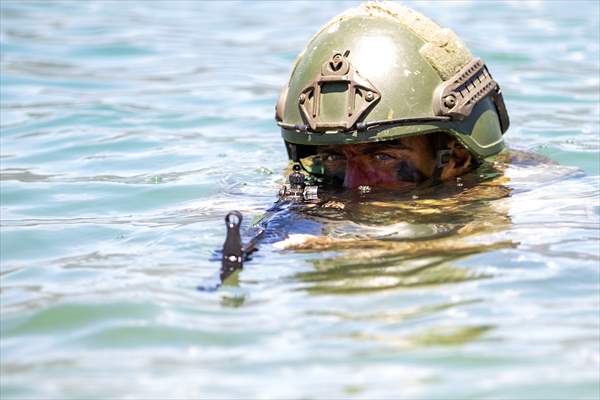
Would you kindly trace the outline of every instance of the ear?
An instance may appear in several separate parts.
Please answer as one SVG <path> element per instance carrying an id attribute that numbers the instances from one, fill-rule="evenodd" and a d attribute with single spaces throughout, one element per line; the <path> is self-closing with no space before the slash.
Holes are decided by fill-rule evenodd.
<path id="1" fill-rule="evenodd" d="M 448 145 L 450 152 L 450 158 L 448 163 L 442 172 L 442 179 L 444 180 L 462 175 L 471 170 L 471 153 L 455 139 L 449 139 Z"/>

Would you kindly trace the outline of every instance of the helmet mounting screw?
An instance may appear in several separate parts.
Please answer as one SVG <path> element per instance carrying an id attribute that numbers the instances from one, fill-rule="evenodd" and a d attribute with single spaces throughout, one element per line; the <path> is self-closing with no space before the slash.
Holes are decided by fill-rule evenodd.
<path id="1" fill-rule="evenodd" d="M 369 92 L 366 92 L 365 96 L 365 100 L 369 102 L 370 102 L 374 99 L 374 95 L 373 92 L 367 91 Z"/>
<path id="2" fill-rule="evenodd" d="M 306 95 L 307 94 L 303 93 L 301 95 L 300 93 L 299 100 L 300 104 L 304 104 L 304 103 L 306 100 Z"/>
<path id="3" fill-rule="evenodd" d="M 343 62 L 342 55 L 338 53 L 339 54 L 335 54 L 331 62 L 331 67 L 333 71 L 339 71 L 342 66 Z"/>
<path id="4" fill-rule="evenodd" d="M 444 105 L 449 108 L 453 108 L 456 104 L 456 99 L 454 95 L 449 95 L 444 98 Z"/>

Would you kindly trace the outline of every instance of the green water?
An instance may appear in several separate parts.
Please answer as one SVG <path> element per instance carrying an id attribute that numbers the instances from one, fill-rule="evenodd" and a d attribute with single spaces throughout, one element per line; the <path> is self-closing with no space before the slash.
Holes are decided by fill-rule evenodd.
<path id="1" fill-rule="evenodd" d="M 219 263 L 213 260 L 224 239 L 224 215 L 233 208 L 245 213 L 244 228 L 275 201 L 287 159 L 274 120 L 274 104 L 295 57 L 320 25 L 355 2 L 27 2 L 1 1 L 0 228 L 0 393 L 2 398 L 209 398 L 600 399 L 600 10 L 597 2 L 440 2 L 406 3 L 457 31 L 474 53 L 485 60 L 504 91 L 512 122 L 506 141 L 513 148 L 548 156 L 559 165 L 514 163 L 505 170 L 505 178 L 476 193 L 478 178 L 444 187 L 445 194 L 383 201 L 374 194 L 337 199 L 346 206 L 282 213 L 273 219 L 270 237 L 234 282 L 215 291 L 197 291 L 217 283 Z M 297 234 L 325 235 L 340 241 L 318 249 L 283 250 L 282 239 Z"/>

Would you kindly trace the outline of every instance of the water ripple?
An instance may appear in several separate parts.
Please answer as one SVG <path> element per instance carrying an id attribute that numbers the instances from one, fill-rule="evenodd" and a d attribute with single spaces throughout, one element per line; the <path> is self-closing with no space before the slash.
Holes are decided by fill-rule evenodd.
<path id="1" fill-rule="evenodd" d="M 215 252 L 223 244 L 225 213 L 236 208 L 244 213 L 244 230 L 274 202 L 288 160 L 273 119 L 273 106 L 295 58 L 319 25 L 355 2 L 237 2 L 131 1 L 123 3 L 58 1 L 50 3 L 2 1 L 0 35 L 2 80 L 0 90 L 0 317 L 1 398 L 232 398 L 397 398 L 494 398 L 589 398 L 599 394 L 597 372 L 600 367 L 598 279 L 600 256 L 600 123 L 600 35 L 598 2 L 408 2 L 412 6 L 457 31 L 476 55 L 484 58 L 503 89 L 512 124 L 506 136 L 513 159 L 495 166 L 504 173 L 471 177 L 419 198 L 343 197 L 302 212 L 287 209 L 271 218 L 265 242 L 240 274 L 218 290 L 196 291 L 201 282 L 214 287 L 219 275 Z"/>

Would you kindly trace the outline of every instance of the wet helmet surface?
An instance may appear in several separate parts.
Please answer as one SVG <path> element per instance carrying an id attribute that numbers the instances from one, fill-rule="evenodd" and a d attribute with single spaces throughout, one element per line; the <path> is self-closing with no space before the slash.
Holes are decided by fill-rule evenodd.
<path id="1" fill-rule="evenodd" d="M 481 59 L 475 58 L 452 31 L 442 28 L 425 16 L 400 5 L 387 3 L 367 3 L 336 16 L 316 33 L 294 63 L 288 83 L 281 92 L 276 108 L 276 119 L 291 159 L 297 159 L 311 153 L 318 145 L 364 143 L 398 139 L 405 136 L 442 132 L 454 137 L 480 160 L 498 153 L 504 148 L 503 133 L 507 130 L 509 122 L 501 91 Z"/>

